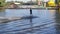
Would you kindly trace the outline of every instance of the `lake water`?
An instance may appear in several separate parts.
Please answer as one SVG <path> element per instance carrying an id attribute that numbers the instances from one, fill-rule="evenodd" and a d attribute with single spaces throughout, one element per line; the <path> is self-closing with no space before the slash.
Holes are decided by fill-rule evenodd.
<path id="1" fill-rule="evenodd" d="M 32 9 L 33 14 L 31 15 L 38 17 L 36 18 L 29 18 L 28 20 L 28 18 L 14 21 L 6 23 L 0 23 L 0 34 L 60 34 L 60 15 L 59 17 L 60 13 L 58 11 L 54 10 L 44 10 L 36 9 Z M 29 9 L 6 9 L 4 10 L 0 10 L 0 17 L 20 17 L 23 16 L 21 17 L 27 16 L 25 17 L 30 16 L 30 14 Z"/>

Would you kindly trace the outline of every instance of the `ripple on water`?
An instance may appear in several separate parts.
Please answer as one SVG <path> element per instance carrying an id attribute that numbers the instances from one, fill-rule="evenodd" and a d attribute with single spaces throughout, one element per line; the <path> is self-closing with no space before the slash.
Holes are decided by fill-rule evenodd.
<path id="1" fill-rule="evenodd" d="M 40 10 L 36 9 L 38 10 L 34 9 L 33 10 L 33 16 L 37 16 L 37 19 L 36 17 L 30 18 L 32 17 L 27 18 L 29 17 L 25 17 L 21 20 L 14 21 L 6 23 L 0 24 L 0 33 L 3 34 L 56 34 L 56 26 L 55 28 L 56 24 L 55 15 L 55 11 L 45 10 Z M 17 17 L 24 16 L 30 16 L 29 11 L 29 9 L 22 9 L 16 10 L 14 9 L 10 10 L 12 9 L 8 9 L 4 12 L 7 13 L 5 15 L 6 17 L 13 16 L 19 16 Z M 34 19 L 33 20 L 33 18 L 34 18 Z"/>

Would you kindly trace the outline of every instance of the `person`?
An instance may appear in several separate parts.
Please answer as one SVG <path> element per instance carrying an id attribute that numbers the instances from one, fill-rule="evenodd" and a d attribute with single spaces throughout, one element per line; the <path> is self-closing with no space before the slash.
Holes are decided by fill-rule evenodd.
<path id="1" fill-rule="evenodd" d="M 30 7 L 30 14 L 32 14 L 32 9 Z"/>

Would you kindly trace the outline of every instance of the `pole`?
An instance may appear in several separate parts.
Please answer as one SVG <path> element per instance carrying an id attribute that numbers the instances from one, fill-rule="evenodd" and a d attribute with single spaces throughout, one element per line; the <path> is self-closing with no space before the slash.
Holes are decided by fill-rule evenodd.
<path id="1" fill-rule="evenodd" d="M 44 6 L 46 9 L 46 2 L 44 2 Z"/>

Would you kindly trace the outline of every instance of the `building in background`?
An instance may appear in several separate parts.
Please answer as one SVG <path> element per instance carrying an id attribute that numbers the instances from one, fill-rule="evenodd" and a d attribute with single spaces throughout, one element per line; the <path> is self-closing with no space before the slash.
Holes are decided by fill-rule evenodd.
<path id="1" fill-rule="evenodd" d="M 55 1 L 56 0 L 49 0 L 48 4 L 51 8 L 52 7 L 56 6 Z"/>
<path id="2" fill-rule="evenodd" d="M 40 0 L 36 0 L 38 1 L 38 5 L 42 5 L 41 4 Z"/>
<path id="3" fill-rule="evenodd" d="M 42 0 L 36 0 L 37 4 L 40 6 L 42 6 L 43 5 Z"/>

